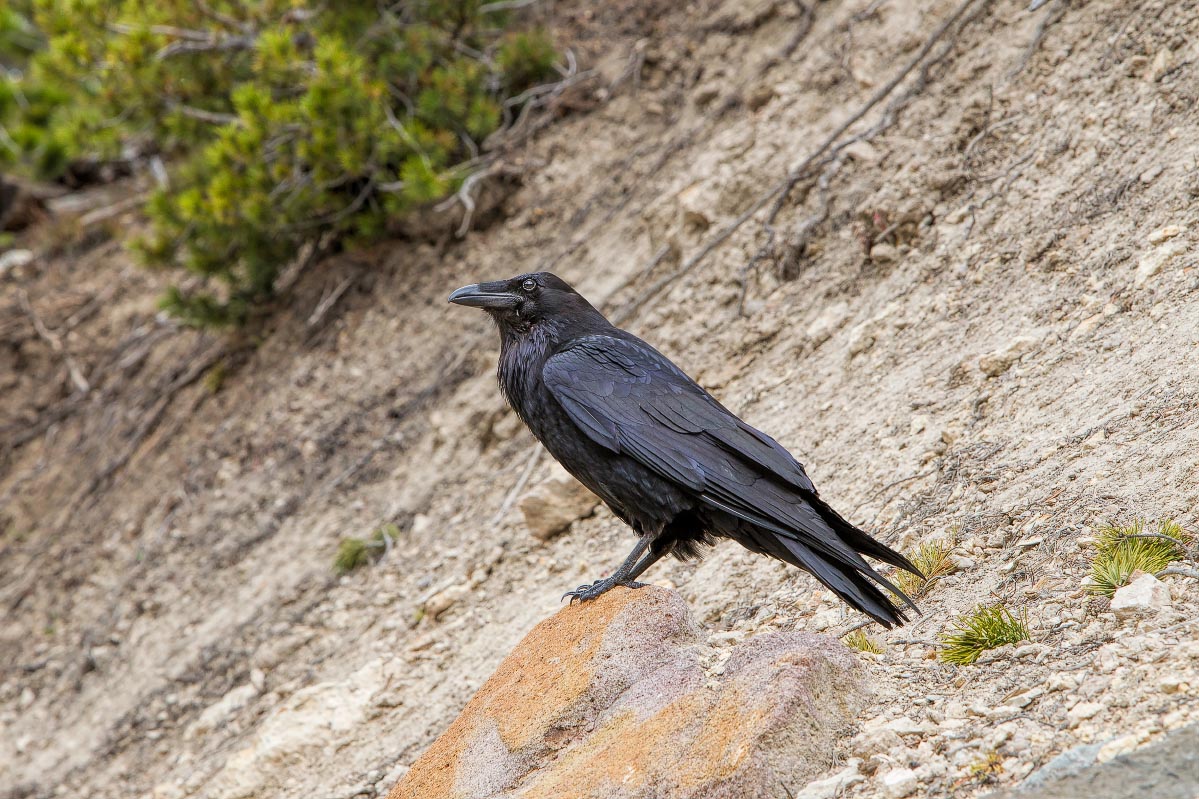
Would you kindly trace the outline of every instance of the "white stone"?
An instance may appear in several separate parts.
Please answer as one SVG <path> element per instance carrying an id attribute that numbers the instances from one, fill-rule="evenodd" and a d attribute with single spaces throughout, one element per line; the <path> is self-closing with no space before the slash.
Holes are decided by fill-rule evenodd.
<path id="1" fill-rule="evenodd" d="M 1068 711 L 1067 715 L 1071 727 L 1075 727 L 1083 721 L 1093 718 L 1105 709 L 1105 705 L 1097 702 L 1080 702 Z"/>
<path id="2" fill-rule="evenodd" d="M 795 799 L 831 799 L 842 796 L 849 787 L 863 781 L 864 777 L 859 770 L 860 760 L 855 758 L 848 761 L 846 768 L 830 777 L 809 783 L 801 790 L 794 794 Z"/>
<path id="3" fill-rule="evenodd" d="M 890 730 L 901 736 L 922 735 L 929 732 L 926 726 L 905 716 L 902 716 L 888 722 L 884 725 L 884 729 Z"/>
<path id="4" fill-rule="evenodd" d="M 1152 278 L 1161 272 L 1165 265 L 1185 252 L 1187 248 L 1185 240 L 1174 238 L 1165 243 L 1155 247 L 1142 256 L 1138 262 L 1134 276 L 1134 286 L 1140 289 Z"/>
<path id="5" fill-rule="evenodd" d="M 29 264 L 34 260 L 34 253 L 27 249 L 12 249 L 0 254 L 0 278 L 11 269 L 20 268 Z"/>
<path id="6" fill-rule="evenodd" d="M 466 585 L 456 585 L 436 593 L 427 600 L 424 606 L 424 610 L 427 617 L 435 619 L 444 613 L 466 595 L 470 588 Z"/>
<path id="7" fill-rule="evenodd" d="M 1147 237 L 1147 241 L 1151 244 L 1156 245 L 1160 244 L 1169 239 L 1176 237 L 1182 233 L 1182 228 L 1177 225 L 1168 225 L 1153 231 Z"/>
<path id="8" fill-rule="evenodd" d="M 811 341 L 814 346 L 818 346 L 826 341 L 839 329 L 843 326 L 849 317 L 850 308 L 847 302 L 841 301 L 825 307 L 820 313 L 808 326 L 806 330 L 806 335 Z"/>
<path id="9" fill-rule="evenodd" d="M 1118 619 L 1127 619 L 1154 613 L 1171 605 L 1171 599 L 1168 586 L 1150 574 L 1145 574 L 1116 591 L 1111 603 L 1111 609 Z"/>
<path id="10" fill-rule="evenodd" d="M 989 377 L 996 377 L 1003 374 L 1017 361 L 1024 355 L 1033 350 L 1039 342 L 1037 338 L 1025 335 L 1016 337 L 1011 340 L 1003 347 L 980 357 L 978 363 L 980 370 Z"/>
<path id="11" fill-rule="evenodd" d="M 898 304 L 892 301 L 879 314 L 857 325 L 849 332 L 848 351 L 851 357 L 870 350 L 882 336 L 887 327 L 886 320 L 898 310 Z"/>
<path id="12" fill-rule="evenodd" d="M 883 754 L 902 747 L 903 743 L 898 733 L 885 727 L 866 730 L 858 734 L 851 743 L 851 751 L 854 755 L 867 760 L 874 755 Z"/>
<path id="13" fill-rule="evenodd" d="M 916 771 L 909 769 L 894 769 L 883 775 L 881 782 L 885 794 L 893 799 L 900 799 L 909 795 L 915 791 L 918 781 Z"/>

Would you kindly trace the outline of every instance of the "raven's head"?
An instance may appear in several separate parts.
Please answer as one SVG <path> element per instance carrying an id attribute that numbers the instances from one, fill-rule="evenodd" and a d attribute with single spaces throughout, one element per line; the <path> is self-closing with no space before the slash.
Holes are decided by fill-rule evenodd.
<path id="1" fill-rule="evenodd" d="M 557 329 L 566 329 L 581 325 L 607 324 L 602 315 L 567 283 L 552 273 L 540 272 L 521 275 L 505 280 L 469 285 L 454 291 L 448 298 L 451 303 L 484 309 L 493 317 L 504 335 L 523 335 L 544 322 Z"/>

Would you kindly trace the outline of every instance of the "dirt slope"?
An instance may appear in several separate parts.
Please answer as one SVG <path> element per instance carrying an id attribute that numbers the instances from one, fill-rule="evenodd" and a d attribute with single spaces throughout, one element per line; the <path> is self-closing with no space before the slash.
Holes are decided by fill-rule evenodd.
<path id="1" fill-rule="evenodd" d="M 1196 581 L 1172 577 L 1173 607 L 1141 622 L 1119 619 L 1081 591 L 1094 528 L 1108 519 L 1171 517 L 1192 528 L 1199 512 L 1199 302 L 1199 80 L 1199 4 L 1055 1 L 1033 14 L 1018 2 L 820 2 L 811 8 L 768 0 L 642 10 L 555 8 L 564 28 L 615 31 L 585 42 L 602 75 L 593 108 L 563 117 L 512 162 L 524 177 L 498 221 L 460 242 L 397 241 L 334 259 L 298 281 L 294 306 L 269 329 L 234 344 L 174 328 L 153 314 L 160 277 L 137 269 L 103 236 L 65 248 L 54 233 L 30 234 L 35 263 L 0 277 L 4 448 L 0 471 L 0 785 L 16 795 L 350 797 L 383 791 L 450 721 L 517 639 L 556 608 L 560 593 L 613 567 L 632 540 L 606 510 L 542 545 L 505 501 L 536 451 L 494 389 L 494 334 L 481 316 L 443 303 L 458 284 L 546 266 L 622 316 L 742 415 L 793 449 L 832 504 L 902 546 L 956 534 L 961 571 L 935 586 L 917 623 L 877 638 L 887 650 L 867 663 L 876 694 L 844 756 L 863 758 L 848 795 L 883 796 L 883 776 L 910 767 L 927 795 L 964 795 L 1017 781 L 1067 748 L 1115 739 L 1103 756 L 1144 743 L 1199 716 Z M 710 657 L 757 630 L 844 630 L 856 623 L 808 578 L 724 544 L 701 564 L 663 564 L 648 577 L 678 587 L 709 634 Z M 970 668 L 937 663 L 932 644 L 953 615 L 999 597 L 1028 613 L 1034 644 Z M 725 238 L 724 231 L 904 68 L 948 19 L 956 20 L 903 83 L 860 120 L 806 172 L 774 220 L 775 246 L 758 259 L 772 202 Z M 379 565 L 336 579 L 330 569 L 338 541 L 392 520 L 403 533 Z M 86 369 L 88 394 L 72 386 L 63 360 L 36 331 L 27 303 Z M 314 309 L 348 277 L 350 289 L 313 325 Z M 538 460 L 527 484 L 536 485 L 549 466 Z"/>

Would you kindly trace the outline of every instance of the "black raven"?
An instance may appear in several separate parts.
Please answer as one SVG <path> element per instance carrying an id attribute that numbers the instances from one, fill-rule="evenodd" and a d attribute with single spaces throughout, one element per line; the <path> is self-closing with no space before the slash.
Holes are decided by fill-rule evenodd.
<path id="1" fill-rule="evenodd" d="M 731 538 L 756 553 L 768 555 L 808 571 L 844 601 L 888 628 L 906 620 L 903 612 L 874 583 L 882 584 L 915 611 L 912 601 L 865 562 L 863 554 L 919 575 L 912 562 L 846 521 L 820 498 L 802 466 L 778 442 L 739 419 L 648 343 L 614 326 L 571 286 L 553 274 L 543 272 L 462 287 L 450 295 L 449 302 L 485 309 L 498 325 L 501 341 L 498 376 L 503 395 L 525 424 L 558 461 L 640 536 L 637 545 L 611 576 L 567 593 L 572 599 L 591 600 L 618 584 L 637 588 L 636 578 L 665 554 L 688 559 L 719 537 Z"/>

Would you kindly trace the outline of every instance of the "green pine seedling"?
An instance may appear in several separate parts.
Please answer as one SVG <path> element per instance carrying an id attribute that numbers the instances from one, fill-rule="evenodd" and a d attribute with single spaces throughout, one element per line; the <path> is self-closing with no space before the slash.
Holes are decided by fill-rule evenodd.
<path id="1" fill-rule="evenodd" d="M 857 651 L 873 654 L 881 654 L 883 650 L 881 646 L 873 639 L 867 636 L 863 630 L 856 630 L 843 637 L 843 642 L 851 648 Z"/>
<path id="2" fill-rule="evenodd" d="M 970 613 L 960 616 L 954 624 L 953 628 L 941 637 L 942 650 L 940 657 L 943 662 L 968 665 L 977 661 L 985 651 L 997 648 L 1006 644 L 1012 644 L 1031 639 L 1023 613 L 1017 616 L 1000 604 L 987 606 L 982 604 Z"/>
<path id="3" fill-rule="evenodd" d="M 1097 552 L 1092 560 L 1089 590 L 1093 593 L 1111 597 L 1119 587 L 1129 584 L 1133 574 L 1139 571 L 1154 574 L 1166 568 L 1172 563 L 1185 557 L 1191 538 L 1175 521 L 1165 520 L 1160 523 L 1156 532 L 1147 532 L 1144 520 L 1137 519 L 1125 526 L 1109 525 L 1102 528 L 1096 546 Z"/>
<path id="4" fill-rule="evenodd" d="M 338 575 L 345 575 L 382 557 L 389 547 L 390 543 L 400 536 L 400 529 L 393 523 L 387 523 L 374 531 L 368 541 L 357 537 L 347 537 L 340 542 L 333 568 Z"/>
<path id="5" fill-rule="evenodd" d="M 920 544 L 909 560 L 924 574 L 924 578 L 902 570 L 896 573 L 893 579 L 897 587 L 910 597 L 916 598 L 925 594 L 936 580 L 957 570 L 950 556 L 957 542 L 955 537 Z"/>

